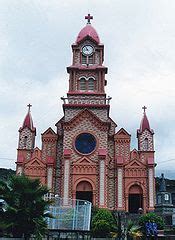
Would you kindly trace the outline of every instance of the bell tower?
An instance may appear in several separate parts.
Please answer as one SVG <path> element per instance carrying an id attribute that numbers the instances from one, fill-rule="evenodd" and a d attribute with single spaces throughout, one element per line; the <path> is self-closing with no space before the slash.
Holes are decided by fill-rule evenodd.
<path id="1" fill-rule="evenodd" d="M 107 170 L 108 134 L 110 126 L 109 113 L 109 102 L 111 98 L 106 98 L 105 87 L 107 82 L 105 79 L 105 75 L 107 72 L 107 67 L 103 66 L 104 56 L 104 45 L 100 43 L 100 39 L 96 31 L 91 24 L 92 16 L 89 14 L 84 18 L 88 21 L 86 25 L 79 33 L 74 44 L 72 44 L 72 51 L 73 55 L 72 60 L 72 65 L 66 68 L 69 75 L 69 89 L 67 94 L 67 98 L 62 98 L 63 102 L 64 118 L 56 124 L 57 128 L 57 133 L 60 134 L 63 128 L 62 136 L 58 139 L 62 139 L 60 143 L 63 147 L 62 152 L 62 169 L 63 175 L 57 174 L 56 179 L 60 179 L 61 184 L 56 188 L 60 188 L 61 194 L 65 199 L 72 198 L 77 198 L 89 200 L 95 205 L 103 207 L 107 207 L 107 192 L 104 190 L 107 189 L 107 182 L 106 178 Z"/>
<path id="2" fill-rule="evenodd" d="M 100 43 L 100 39 L 96 31 L 92 26 L 90 20 L 94 18 L 89 14 L 84 18 L 87 19 L 87 25 L 80 31 L 74 44 L 72 44 L 72 48 L 73 56 L 72 65 L 67 68 L 67 72 L 69 73 L 69 86 L 68 97 L 72 97 L 76 95 L 80 97 L 82 96 L 99 95 L 103 96 L 102 99 L 104 99 L 105 95 L 105 88 L 104 90 L 106 84 L 105 75 L 107 72 L 107 68 L 103 66 L 104 54 L 104 45 Z"/>

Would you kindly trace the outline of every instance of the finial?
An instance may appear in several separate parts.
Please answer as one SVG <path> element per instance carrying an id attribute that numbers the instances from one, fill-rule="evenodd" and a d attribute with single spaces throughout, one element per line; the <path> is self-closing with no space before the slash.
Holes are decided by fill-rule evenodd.
<path id="1" fill-rule="evenodd" d="M 142 108 L 144 111 L 145 114 L 147 108 L 148 107 L 144 106 Z"/>
<path id="2" fill-rule="evenodd" d="M 87 24 L 91 24 L 90 20 L 93 19 L 93 15 L 92 17 L 89 13 L 86 17 L 85 15 L 85 19 L 87 19 Z"/>
<path id="3" fill-rule="evenodd" d="M 32 106 L 30 103 L 26 106 L 28 107 L 28 111 L 30 111 L 30 109 Z"/>

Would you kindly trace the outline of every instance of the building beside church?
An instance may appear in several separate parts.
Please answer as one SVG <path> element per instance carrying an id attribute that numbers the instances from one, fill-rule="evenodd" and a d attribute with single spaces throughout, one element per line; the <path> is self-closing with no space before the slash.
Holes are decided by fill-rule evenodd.
<path id="1" fill-rule="evenodd" d="M 79 33 L 76 40 L 72 45 L 72 65 L 66 68 L 69 76 L 69 87 L 66 98 L 61 98 L 63 102 L 63 117 L 55 124 L 56 132 L 50 127 L 41 134 L 42 144 L 41 150 L 35 146 L 36 129 L 34 126 L 31 114 L 30 105 L 26 116 L 22 125 L 19 130 L 19 142 L 17 152 L 17 174 L 23 173 L 32 178 L 39 178 L 42 184 L 46 184 L 50 191 L 64 198 L 65 204 L 68 198 L 88 200 L 98 207 L 130 212 L 136 214 L 141 207 L 145 212 L 154 210 L 155 198 L 154 161 L 154 146 L 153 139 L 154 133 L 150 126 L 146 113 L 146 107 L 144 107 L 143 117 L 141 121 L 140 127 L 137 131 L 138 145 L 138 149 L 130 149 L 131 135 L 123 128 L 117 129 L 117 124 L 109 117 L 111 98 L 106 96 L 105 87 L 107 84 L 105 77 L 108 70 L 103 64 L 104 58 L 104 46 L 101 42 L 98 34 L 91 24 L 92 17 L 88 13 L 87 20 L 87 24 Z"/>

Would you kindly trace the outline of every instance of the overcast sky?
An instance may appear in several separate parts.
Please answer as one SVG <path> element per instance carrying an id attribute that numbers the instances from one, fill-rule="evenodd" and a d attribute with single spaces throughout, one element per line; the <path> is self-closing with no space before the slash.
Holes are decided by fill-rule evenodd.
<path id="1" fill-rule="evenodd" d="M 18 130 L 22 123 L 26 114 L 28 102 L 32 104 L 32 113 L 34 124 L 37 129 L 37 146 L 41 147 L 40 134 L 50 126 L 55 130 L 55 123 L 63 116 L 61 96 L 65 96 L 68 89 L 68 76 L 65 68 L 71 64 L 71 44 L 74 43 L 79 32 L 86 23 L 84 16 L 90 12 L 94 17 L 92 24 L 98 32 L 101 41 L 105 46 L 105 64 L 109 69 L 107 77 L 108 85 L 105 92 L 112 97 L 111 106 L 111 116 L 118 125 L 117 131 L 123 126 L 132 136 L 132 148 L 137 148 L 136 130 L 139 126 L 143 113 L 142 106 L 147 105 L 147 114 L 151 127 L 155 131 L 156 169 L 156 174 L 165 173 L 165 177 L 175 177 L 175 43 L 175 0 L 169 0 L 39 0 L 0 0 L 0 167 L 15 169 L 16 151 L 18 140 Z"/>

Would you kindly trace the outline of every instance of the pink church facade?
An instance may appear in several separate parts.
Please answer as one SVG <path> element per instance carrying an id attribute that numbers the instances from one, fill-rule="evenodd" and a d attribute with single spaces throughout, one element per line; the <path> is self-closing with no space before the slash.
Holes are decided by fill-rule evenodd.
<path id="1" fill-rule="evenodd" d="M 105 77 L 108 69 L 103 65 L 104 57 L 104 45 L 100 42 L 100 38 L 96 31 L 92 26 L 90 22 L 91 16 L 87 16 L 88 23 L 79 33 L 75 43 L 72 46 L 72 65 L 66 68 L 69 76 L 69 88 L 66 98 L 62 98 L 64 115 L 55 125 L 56 131 L 49 127 L 41 136 L 42 141 L 42 145 L 41 149 L 35 146 L 36 129 L 33 124 L 30 107 L 22 125 L 19 130 L 19 140 L 17 152 L 17 174 L 24 174 L 32 178 L 39 178 L 42 184 L 47 185 L 50 191 L 65 199 L 72 198 L 76 198 L 91 201 L 94 205 L 99 207 L 135 213 L 141 208 L 146 212 L 154 210 L 155 195 L 154 168 L 154 133 L 151 128 L 144 108 L 143 117 L 141 121 L 140 127 L 137 131 L 138 145 L 138 150 L 130 148 L 131 135 L 123 128 L 116 130 L 117 125 L 110 117 L 110 97 L 106 97 L 105 87 L 107 84 Z"/>

